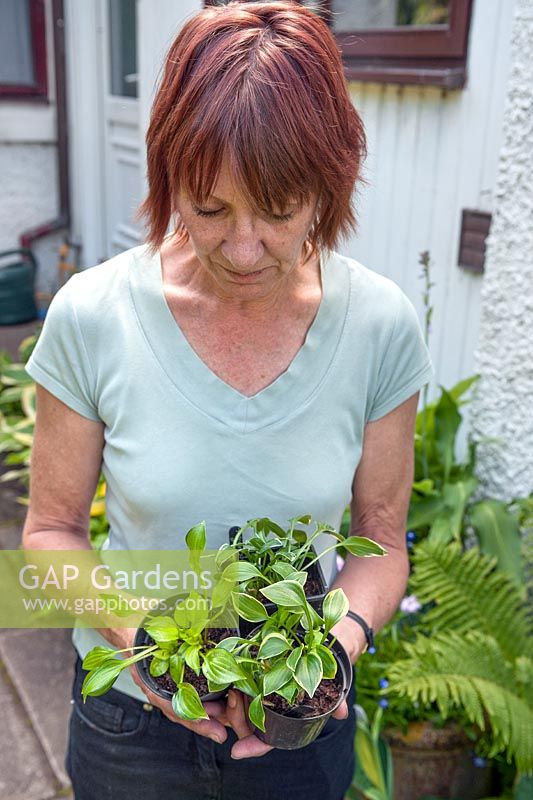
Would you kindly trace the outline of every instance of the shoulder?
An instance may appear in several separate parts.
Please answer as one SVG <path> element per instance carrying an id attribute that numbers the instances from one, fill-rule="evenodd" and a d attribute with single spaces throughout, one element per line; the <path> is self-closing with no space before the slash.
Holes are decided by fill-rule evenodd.
<path id="1" fill-rule="evenodd" d="M 328 265 L 334 280 L 337 274 L 341 283 L 345 283 L 350 293 L 350 302 L 352 314 L 357 321 L 367 327 L 391 330 L 394 327 L 417 317 L 413 304 L 401 288 L 391 279 L 365 266 L 353 258 L 332 251 L 328 260 Z M 344 273 L 344 280 L 339 276 Z"/>
<path id="2" fill-rule="evenodd" d="M 144 244 L 120 253 L 109 259 L 95 266 L 89 267 L 71 277 L 57 295 L 63 294 L 65 301 L 70 302 L 78 313 L 89 312 L 97 316 L 101 316 L 112 306 L 116 308 L 116 303 L 123 303 L 127 297 L 129 276 L 132 269 L 142 268 L 143 262 L 148 259 L 147 246 Z"/>

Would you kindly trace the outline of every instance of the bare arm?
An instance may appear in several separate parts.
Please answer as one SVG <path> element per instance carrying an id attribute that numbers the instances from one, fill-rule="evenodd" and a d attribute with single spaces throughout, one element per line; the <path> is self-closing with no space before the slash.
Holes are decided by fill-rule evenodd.
<path id="1" fill-rule="evenodd" d="M 89 531 L 90 508 L 100 473 L 104 440 L 104 425 L 79 415 L 42 387 L 37 385 L 37 414 L 32 452 L 30 504 L 24 527 L 22 543 L 25 549 L 38 550 L 90 550 Z M 217 741 L 223 741 L 227 736 L 224 726 L 216 717 L 224 718 L 224 703 L 205 703 L 206 710 L 213 718 L 196 722 L 186 722 L 176 717 L 170 702 L 157 696 L 142 684 L 132 668 L 132 677 L 144 692 L 151 704 L 159 707 L 171 720 Z M 135 630 L 128 628 L 97 629 L 113 646 L 121 649 L 132 646 Z"/>
<path id="2" fill-rule="evenodd" d="M 351 534 L 370 536 L 384 546 L 389 554 L 384 558 L 357 558 L 349 555 L 335 582 L 335 587 L 342 587 L 348 597 L 351 610 L 361 615 L 375 631 L 381 628 L 392 616 L 405 592 L 409 571 L 409 566 L 405 538 L 405 526 L 412 485 L 414 465 L 413 439 L 418 397 L 418 393 L 381 419 L 366 424 L 362 457 L 355 475 L 353 487 Z M 354 662 L 366 647 L 365 636 L 359 624 L 345 617 L 334 630 L 348 650 Z"/>

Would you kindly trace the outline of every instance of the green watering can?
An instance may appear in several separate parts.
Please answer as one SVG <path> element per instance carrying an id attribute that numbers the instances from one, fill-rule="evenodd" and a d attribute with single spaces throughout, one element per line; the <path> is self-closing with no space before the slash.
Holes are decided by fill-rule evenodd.
<path id="1" fill-rule="evenodd" d="M 11 325 L 35 320 L 38 315 L 34 294 L 35 277 L 37 266 L 33 253 L 26 248 L 0 252 L 0 325 Z"/>

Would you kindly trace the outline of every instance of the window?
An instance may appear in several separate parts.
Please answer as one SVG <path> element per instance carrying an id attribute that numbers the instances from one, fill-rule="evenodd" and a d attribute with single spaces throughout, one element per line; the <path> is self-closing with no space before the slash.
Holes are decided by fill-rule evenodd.
<path id="1" fill-rule="evenodd" d="M 347 78 L 354 80 L 408 84 L 430 84 L 450 88 L 461 88 L 466 83 L 466 67 L 469 27 L 473 0 L 300 0 L 302 4 L 323 15 L 330 25 L 341 47 Z M 225 0 L 206 0 L 206 5 L 225 4 Z"/>
<path id="2" fill-rule="evenodd" d="M 0 0 L 0 97 L 45 98 L 47 93 L 45 22 L 44 0 Z"/>
<path id="3" fill-rule="evenodd" d="M 110 93 L 116 96 L 137 98 L 137 84 L 138 78 L 136 49 L 137 45 L 136 0 L 109 0 L 108 6 L 109 14 L 110 89 Z"/>

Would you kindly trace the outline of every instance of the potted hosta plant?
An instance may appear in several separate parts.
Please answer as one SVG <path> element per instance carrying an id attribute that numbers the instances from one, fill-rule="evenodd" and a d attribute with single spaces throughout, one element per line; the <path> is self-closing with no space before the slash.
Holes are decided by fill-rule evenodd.
<path id="1" fill-rule="evenodd" d="M 223 647 L 225 637 L 235 635 L 238 631 L 233 629 L 213 627 L 214 622 L 203 606 L 203 599 L 197 592 L 193 592 L 178 602 L 172 614 L 161 614 L 148 615 L 137 632 L 132 650 L 134 654 L 127 658 L 121 658 L 119 653 L 126 652 L 104 647 L 92 648 L 83 661 L 83 668 L 88 670 L 82 688 L 84 700 L 90 695 L 101 695 L 111 688 L 121 671 L 135 664 L 140 678 L 147 687 L 160 696 L 171 701 L 174 711 L 180 718 L 190 720 L 208 718 L 201 702 L 220 698 L 234 681 L 244 677 L 243 671 L 231 653 Z"/>
<path id="2" fill-rule="evenodd" d="M 327 585 L 313 544 L 321 534 L 329 535 L 336 541 L 322 552 L 320 557 L 331 551 L 341 548 L 355 556 L 365 557 L 386 555 L 386 550 L 376 542 L 366 537 L 343 535 L 325 523 L 315 523 L 315 529 L 310 535 L 300 526 L 309 524 L 313 521 L 309 514 L 289 519 L 289 527 L 285 530 L 268 517 L 249 520 L 243 527 L 231 529 L 230 544 L 220 549 L 217 562 L 223 567 L 225 558 L 232 561 L 222 570 L 221 581 L 217 589 L 217 600 L 222 601 L 228 598 L 237 583 L 240 591 L 245 592 L 265 604 L 269 615 L 275 608 L 260 591 L 264 588 L 280 580 L 296 580 L 303 586 L 306 598 L 319 613 Z M 248 633 L 250 629 L 245 620 L 240 630 L 244 634 Z"/>
<path id="3" fill-rule="evenodd" d="M 133 654 L 124 659 L 120 654 L 128 651 L 102 647 L 92 648 L 83 661 L 83 668 L 88 671 L 81 689 L 84 700 L 90 695 L 101 695 L 112 687 L 120 672 L 134 664 L 143 683 L 156 694 L 171 701 L 174 711 L 180 718 L 190 720 L 208 718 L 201 702 L 221 697 L 233 681 L 243 677 L 243 672 L 230 652 L 220 646 L 226 637 L 237 634 L 239 629 L 222 627 L 221 617 L 226 608 L 212 604 L 196 590 L 186 595 L 177 595 L 162 602 L 155 614 L 148 614 L 137 631 L 132 649 Z M 185 539 L 189 552 L 189 562 L 193 570 L 199 571 L 201 557 L 206 545 L 205 523 L 200 523 L 188 531 Z M 171 613 L 165 613 L 171 607 Z"/>
<path id="4" fill-rule="evenodd" d="M 244 639 L 233 637 L 220 644 L 231 650 L 245 677 L 235 681 L 233 685 L 251 698 L 248 710 L 249 719 L 255 727 L 257 736 L 270 745 L 283 749 L 296 749 L 308 745 L 317 737 L 327 721 L 347 696 L 352 682 L 352 667 L 346 651 L 330 632 L 333 627 L 348 612 L 348 601 L 342 589 L 331 590 L 324 598 L 321 617 L 307 600 L 301 583 L 294 580 L 283 580 L 261 589 L 261 593 L 277 607 L 271 615 L 257 599 L 245 593 L 234 593 L 234 599 L 240 615 L 249 621 L 261 623 Z"/>

